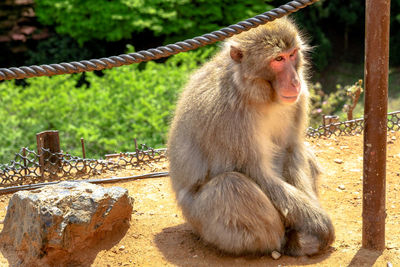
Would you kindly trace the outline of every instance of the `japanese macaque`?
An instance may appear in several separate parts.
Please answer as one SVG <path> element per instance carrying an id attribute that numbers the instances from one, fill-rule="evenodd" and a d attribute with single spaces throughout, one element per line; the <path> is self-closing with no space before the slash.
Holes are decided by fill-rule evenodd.
<path id="1" fill-rule="evenodd" d="M 281 18 L 228 39 L 219 53 L 192 75 L 179 100 L 169 134 L 168 151 L 171 181 L 179 205 L 186 219 L 201 238 L 223 251 L 233 254 L 266 254 L 276 251 L 292 256 L 311 255 L 324 251 L 334 241 L 334 230 L 331 220 L 319 203 L 316 182 L 320 171 L 314 156 L 304 142 L 305 131 L 308 121 L 308 96 L 305 53 L 309 49 L 294 23 L 289 18 Z"/>

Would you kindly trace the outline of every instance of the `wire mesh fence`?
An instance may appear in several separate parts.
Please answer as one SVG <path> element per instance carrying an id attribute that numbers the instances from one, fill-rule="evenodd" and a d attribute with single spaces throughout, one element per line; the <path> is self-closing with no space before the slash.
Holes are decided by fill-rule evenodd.
<path id="1" fill-rule="evenodd" d="M 153 149 L 145 145 L 141 145 L 135 152 L 131 152 L 108 155 L 105 156 L 105 159 L 85 159 L 62 152 L 52 153 L 49 149 L 41 148 L 41 154 L 27 148 L 23 148 L 16 154 L 14 159 L 10 164 L 0 165 L 0 187 L 12 186 L 57 181 L 67 179 L 84 179 L 95 175 L 99 175 L 108 171 L 114 171 L 120 169 L 129 169 L 141 168 L 142 165 L 148 165 L 153 162 L 157 162 L 165 158 L 166 149 Z M 43 163 L 39 160 L 43 158 Z"/>
<path id="2" fill-rule="evenodd" d="M 318 138 L 323 136 L 328 137 L 334 136 L 351 135 L 362 134 L 364 129 L 364 120 L 363 118 L 341 122 L 335 120 L 335 117 L 330 116 L 328 120 L 332 123 L 327 123 L 315 129 L 313 128 L 308 128 L 307 133 L 307 137 L 314 138 Z M 387 126 L 389 131 L 400 131 L 400 111 L 388 113 L 387 120 Z"/>
<path id="3" fill-rule="evenodd" d="M 17 153 L 11 163 L 0 165 L 0 188 L 5 189 L 27 185 L 46 183 L 63 180 L 80 179 L 87 179 L 93 176 L 102 174 L 108 171 L 115 171 L 121 169 L 139 169 L 146 165 L 148 166 L 155 162 L 165 160 L 167 156 L 167 149 L 154 149 L 145 145 L 137 146 L 135 141 L 135 152 L 126 152 L 122 153 L 105 155 L 105 159 L 92 159 L 82 158 L 62 152 L 51 152 L 50 149 L 40 148 L 40 153 L 34 151 L 27 148 L 23 148 Z M 363 118 L 341 122 L 335 117 L 329 116 L 324 119 L 324 124 L 315 129 L 310 127 L 307 131 L 307 137 L 312 138 L 362 134 L 364 127 L 364 122 Z M 400 131 L 400 111 L 388 113 L 387 127 L 389 131 Z"/>

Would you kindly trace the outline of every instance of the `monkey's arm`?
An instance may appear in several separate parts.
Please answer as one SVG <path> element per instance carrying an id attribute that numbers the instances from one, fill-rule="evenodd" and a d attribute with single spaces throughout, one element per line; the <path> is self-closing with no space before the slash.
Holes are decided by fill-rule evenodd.
<path id="1" fill-rule="evenodd" d="M 285 181 L 307 194 L 310 198 L 317 199 L 318 195 L 317 188 L 317 179 L 321 172 L 320 168 L 316 160 L 314 153 L 308 148 L 303 144 L 301 144 L 293 148 L 293 146 L 286 149 L 284 160 L 283 159 L 282 175 Z"/>

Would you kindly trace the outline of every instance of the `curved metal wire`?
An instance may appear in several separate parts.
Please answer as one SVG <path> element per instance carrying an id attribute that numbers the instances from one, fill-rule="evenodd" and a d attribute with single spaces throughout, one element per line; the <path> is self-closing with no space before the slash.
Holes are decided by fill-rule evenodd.
<path id="1" fill-rule="evenodd" d="M 225 39 L 232 36 L 256 27 L 299 10 L 318 1 L 319 0 L 295 0 L 264 13 L 221 29 L 201 36 L 160 47 L 144 50 L 138 52 L 105 58 L 86 60 L 75 62 L 64 63 L 36 66 L 38 65 L 7 68 L 0 68 L 0 80 L 5 80 L 29 78 L 34 77 L 78 73 L 90 71 L 107 69 L 124 65 L 149 61 L 196 49 Z"/>

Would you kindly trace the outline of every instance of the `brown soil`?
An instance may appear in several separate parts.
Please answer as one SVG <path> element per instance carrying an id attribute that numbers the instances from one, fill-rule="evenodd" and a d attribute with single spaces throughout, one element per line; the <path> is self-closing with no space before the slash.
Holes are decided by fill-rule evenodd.
<path id="1" fill-rule="evenodd" d="M 176 204 L 168 178 L 143 179 L 122 183 L 108 184 L 103 186 L 120 186 L 128 189 L 131 195 L 135 200 L 130 228 L 124 237 L 110 249 L 99 252 L 92 266 L 160 266 L 164 265 L 191 266 L 299 266 L 303 265 L 326 266 L 387 266 L 389 261 L 393 266 L 400 266 L 400 132 L 390 133 L 388 137 L 387 162 L 387 187 L 386 206 L 387 210 L 386 227 L 386 249 L 382 252 L 369 251 L 361 248 L 362 210 L 362 151 L 363 145 L 362 136 L 327 138 L 309 141 L 316 153 L 324 172 L 319 185 L 321 201 L 333 219 L 336 231 L 336 240 L 330 250 L 322 255 L 296 258 L 284 256 L 277 260 L 273 260 L 270 256 L 253 256 L 235 257 L 223 254 L 212 247 L 205 244 L 194 235 L 182 216 L 180 211 Z M 6 211 L 6 206 L 11 195 L 0 196 L 0 219 L 4 218 Z M 104 174 L 103 177 L 134 175 L 132 171 L 120 171 L 112 174 Z M 162 163 L 152 167 L 152 171 L 166 170 L 166 163 Z M 0 266 L 7 266 L 7 261 L 0 255 Z"/>

